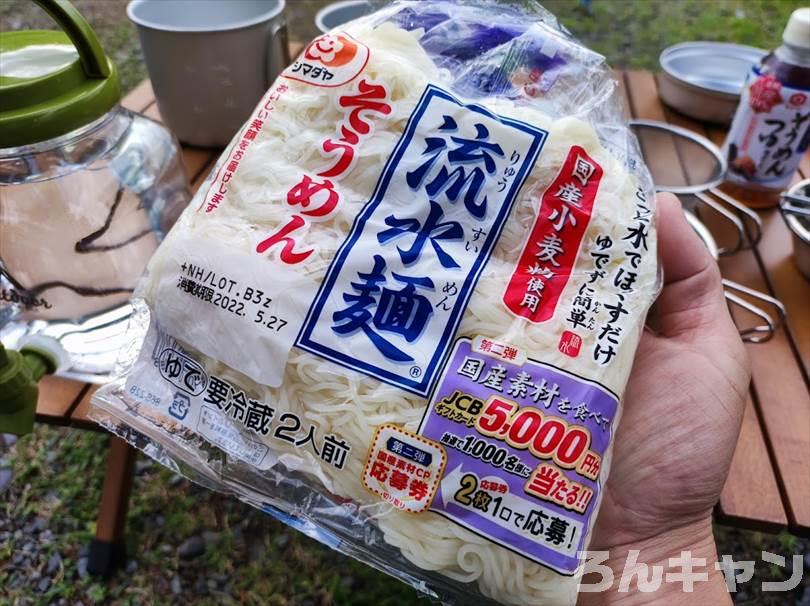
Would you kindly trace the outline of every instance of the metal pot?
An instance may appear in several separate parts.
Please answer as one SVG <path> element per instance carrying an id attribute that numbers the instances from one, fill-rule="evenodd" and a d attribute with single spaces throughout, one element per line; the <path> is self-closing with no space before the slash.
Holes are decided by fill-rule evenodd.
<path id="1" fill-rule="evenodd" d="M 331 30 L 341 26 L 350 21 L 370 14 L 373 10 L 371 4 L 366 0 L 344 0 L 332 3 L 319 10 L 315 18 L 315 23 L 318 29 L 323 33 L 327 33 Z"/>
<path id="2" fill-rule="evenodd" d="M 810 198 L 810 178 L 796 183 L 781 200 L 780 207 L 785 221 L 793 236 L 793 254 L 795 263 L 802 274 L 810 281 L 810 216 L 801 215 L 801 208 L 791 203 L 791 196 Z M 806 206 L 807 210 L 810 211 L 810 206 Z"/>
<path id="3" fill-rule="evenodd" d="M 717 253 L 721 256 L 733 254 L 744 248 L 751 248 L 760 241 L 762 233 L 762 225 L 758 214 L 717 187 L 723 182 L 727 169 L 726 159 L 721 151 L 713 142 L 693 131 L 679 126 L 659 121 L 639 119 L 633 119 L 627 123 L 638 139 L 643 154 L 654 148 L 658 138 L 663 136 L 678 147 L 681 153 L 703 161 L 704 166 L 712 167 L 705 174 L 691 175 L 695 181 L 674 179 L 668 169 L 663 175 L 655 169 L 662 164 L 654 162 L 652 155 L 644 158 L 651 170 L 656 190 L 673 193 L 679 196 L 685 209 L 693 212 L 699 203 L 716 213 L 733 225 L 736 233 L 736 241 L 730 246 L 720 246 Z M 750 228 L 750 233 L 746 229 L 746 222 Z"/>
<path id="4" fill-rule="evenodd" d="M 659 83 L 659 94 L 664 103 L 695 119 L 728 125 L 733 117 L 746 77 L 752 66 L 757 64 L 768 53 L 764 50 L 742 45 L 703 41 L 680 43 L 667 48 L 660 54 L 659 61 L 662 71 Z"/>

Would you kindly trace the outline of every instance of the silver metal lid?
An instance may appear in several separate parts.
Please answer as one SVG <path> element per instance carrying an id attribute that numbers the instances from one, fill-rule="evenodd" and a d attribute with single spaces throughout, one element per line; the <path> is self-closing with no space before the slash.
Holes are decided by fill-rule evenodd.
<path id="1" fill-rule="evenodd" d="M 735 44 L 698 41 L 678 44 L 667 48 L 660 54 L 659 61 L 662 69 L 672 77 L 704 90 L 735 97 L 739 96 L 748 73 L 752 66 L 758 64 L 768 51 L 753 47 Z"/>

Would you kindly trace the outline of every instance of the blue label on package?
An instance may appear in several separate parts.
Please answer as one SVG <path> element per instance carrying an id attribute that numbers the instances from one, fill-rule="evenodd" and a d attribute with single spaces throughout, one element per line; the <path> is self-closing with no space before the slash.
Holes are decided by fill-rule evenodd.
<path id="1" fill-rule="evenodd" d="M 371 199 L 358 216 L 349 235 L 334 258 L 296 341 L 300 348 L 416 394 L 426 396 L 457 329 L 478 278 L 495 245 L 517 195 L 536 160 L 549 133 L 520 121 L 499 116 L 480 106 L 462 102 L 432 84 L 426 88 L 381 175 Z"/>
<path id="2" fill-rule="evenodd" d="M 430 466 L 432 462 L 432 455 L 428 452 L 413 445 L 404 442 L 393 437 L 388 439 L 386 446 L 388 450 L 400 455 L 405 458 L 425 466 Z"/>

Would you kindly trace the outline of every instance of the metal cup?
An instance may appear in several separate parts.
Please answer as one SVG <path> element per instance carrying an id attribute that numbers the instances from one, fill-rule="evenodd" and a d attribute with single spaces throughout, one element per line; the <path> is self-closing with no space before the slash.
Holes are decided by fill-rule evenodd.
<path id="1" fill-rule="evenodd" d="M 323 34 L 350 21 L 367 15 L 371 13 L 373 9 L 368 0 L 342 0 L 328 5 L 323 8 L 316 14 L 315 21 L 316 26 Z"/>
<path id="2" fill-rule="evenodd" d="M 256 104 L 277 76 L 289 62 L 289 58 L 284 11 L 286 0 L 230 0 L 226 2 L 205 0 L 132 0 L 127 7 L 127 15 L 137 25 L 149 73 L 163 120 L 183 143 L 208 147 L 224 147 L 250 115 Z"/>

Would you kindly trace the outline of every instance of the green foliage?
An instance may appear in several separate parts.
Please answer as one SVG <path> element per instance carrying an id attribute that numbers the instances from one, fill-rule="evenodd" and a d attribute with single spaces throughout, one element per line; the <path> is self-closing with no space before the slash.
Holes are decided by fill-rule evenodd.
<path id="1" fill-rule="evenodd" d="M 94 584 L 88 588 L 86 593 L 87 597 L 95 603 L 99 603 L 103 602 L 107 594 L 106 590 L 104 586 L 99 584 Z"/>
<path id="2" fill-rule="evenodd" d="M 587 14 L 575 0 L 547 0 L 541 3 L 559 18 L 564 25 L 585 44 L 607 57 L 610 64 L 615 68 L 658 69 L 658 56 L 663 49 L 673 44 L 693 40 L 703 40 L 739 43 L 768 49 L 779 45 L 782 32 L 790 14 L 800 4 L 792 0 L 593 0 L 592 14 Z"/>

